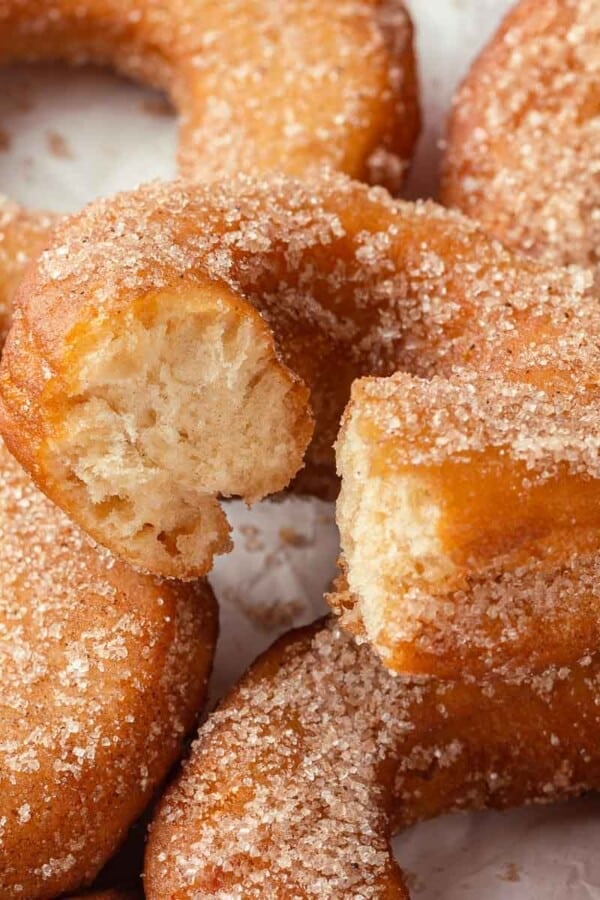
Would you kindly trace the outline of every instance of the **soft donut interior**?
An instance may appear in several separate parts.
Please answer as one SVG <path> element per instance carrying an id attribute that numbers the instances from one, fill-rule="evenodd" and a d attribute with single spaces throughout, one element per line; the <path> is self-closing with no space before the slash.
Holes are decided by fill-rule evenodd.
<path id="1" fill-rule="evenodd" d="M 94 319 L 85 329 L 73 329 L 64 368 L 71 387 L 59 431 L 48 441 L 48 461 L 53 479 L 72 496 L 76 507 L 93 518 L 84 525 L 110 547 L 125 547 L 133 560 L 142 567 L 168 575 L 191 577 L 209 570 L 213 554 L 229 549 L 229 528 L 217 497 L 239 496 L 250 502 L 285 487 L 299 469 L 313 430 L 306 387 L 276 358 L 271 335 L 258 314 L 251 307 L 220 286 L 208 283 L 182 290 L 166 291 L 136 300 L 118 314 Z M 63 405 L 64 394 L 54 401 Z"/>
<path id="2" fill-rule="evenodd" d="M 450 678 L 463 667 L 478 674 L 509 664 L 515 670 L 565 663 L 589 650 L 596 641 L 600 584 L 597 549 L 600 538 L 600 483 L 586 472 L 577 433 L 547 410 L 546 422 L 541 411 L 528 430 L 501 408 L 501 397 L 488 396 L 490 416 L 498 419 L 490 427 L 469 393 L 469 407 L 460 408 L 459 386 L 451 385 L 443 396 L 456 404 L 450 414 L 440 406 L 440 384 L 399 374 L 392 379 L 366 379 L 354 389 L 337 448 L 338 471 L 343 478 L 337 513 L 348 592 L 330 599 L 343 612 L 351 629 L 364 632 L 388 667 L 403 672 L 433 672 Z M 535 399 L 536 391 L 520 386 L 518 404 Z M 484 387 L 473 381 L 471 385 L 485 401 Z"/>

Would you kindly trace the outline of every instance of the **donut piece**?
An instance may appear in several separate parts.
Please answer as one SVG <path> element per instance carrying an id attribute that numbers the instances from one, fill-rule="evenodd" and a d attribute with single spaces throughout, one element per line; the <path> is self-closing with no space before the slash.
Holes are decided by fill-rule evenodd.
<path id="1" fill-rule="evenodd" d="M 281 639 L 251 669 L 201 731 L 189 761 L 162 800 L 151 829 L 145 864 L 145 889 L 148 900 L 295 897 L 340 900 L 351 897 L 405 900 L 409 896 L 388 844 L 392 833 L 410 824 L 451 810 L 507 807 L 526 803 L 555 801 L 598 786 L 600 775 L 600 714 L 597 702 L 600 688 L 599 659 L 587 657 L 568 669 L 555 669 L 533 679 L 512 682 L 497 680 L 483 686 L 475 682 L 442 682 L 432 679 L 411 680 L 391 676 L 367 647 L 360 648 L 331 621 L 326 626 L 295 632 Z"/>
<path id="2" fill-rule="evenodd" d="M 505 19 L 498 32 L 474 64 L 456 96 L 449 126 L 442 184 L 442 201 L 478 219 L 486 229 L 509 246 L 556 265 L 576 264 L 590 268 L 600 276 L 600 172 L 598 162 L 600 139 L 600 3 L 596 0 L 521 0 Z"/>
<path id="3" fill-rule="evenodd" d="M 395 482 L 370 470 L 369 455 L 340 450 L 341 473 L 347 486 L 339 511 L 343 553 L 350 589 L 331 599 L 351 630 L 361 626 L 388 666 L 402 671 L 431 671 L 453 678 L 465 671 L 542 669 L 557 659 L 566 665 L 598 645 L 600 638 L 595 552 L 598 535 L 598 342 L 600 310 L 581 275 L 550 269 L 506 251 L 465 219 L 434 205 L 393 202 L 386 193 L 331 174 L 310 184 L 278 177 L 262 182 L 244 179 L 226 186 L 156 185 L 94 205 L 65 225 L 21 286 L 21 311 L 6 345 L 0 377 L 1 425 L 10 447 L 47 493 L 102 543 L 144 568 L 185 577 L 208 570 L 214 553 L 228 548 L 228 528 L 216 497 L 237 494 L 250 501 L 283 487 L 299 467 L 311 430 L 308 393 L 317 424 L 308 455 L 302 486 L 313 488 L 332 471 L 332 445 L 354 378 L 406 371 L 400 431 L 422 422 L 441 432 L 438 450 L 424 431 L 422 469 L 416 430 L 406 469 Z M 515 498 L 509 525 L 495 524 L 499 495 Z M 382 484 L 381 515 L 368 512 L 375 484 Z M 485 541 L 471 538 L 483 522 Z M 363 496 L 365 516 L 354 517 Z M 423 492 L 408 490 L 423 478 Z"/>
<path id="4" fill-rule="evenodd" d="M 342 546 L 342 567 L 350 584 L 329 596 L 348 628 L 370 641 L 388 667 L 396 671 L 456 677 L 465 671 L 481 678 L 493 671 L 512 675 L 569 663 L 597 645 L 599 635 L 600 571 L 598 548 L 600 543 L 598 385 L 587 383 L 580 392 L 566 382 L 548 390 L 547 386 L 514 382 L 495 374 L 481 375 L 470 372 L 449 378 L 415 379 L 400 373 L 388 379 L 363 379 L 354 385 L 338 443 L 338 463 L 343 485 L 336 511 Z"/>
<path id="5" fill-rule="evenodd" d="M 65 516 L 42 495 L 2 445 L 0 452 L 0 666 L 2 677 L 0 704 L 0 898 L 50 899 L 88 884 L 121 842 L 132 822 L 139 816 L 181 752 L 183 740 L 193 726 L 204 699 L 216 635 L 215 601 L 206 583 L 190 585 L 164 582 L 137 574 L 95 547 Z"/>

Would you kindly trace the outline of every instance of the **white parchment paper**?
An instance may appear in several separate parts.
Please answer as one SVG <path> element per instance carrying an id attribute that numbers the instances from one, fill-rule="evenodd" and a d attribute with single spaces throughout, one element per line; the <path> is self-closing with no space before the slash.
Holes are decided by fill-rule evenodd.
<path id="1" fill-rule="evenodd" d="M 176 121 L 160 96 L 104 73 L 23 67 L 0 73 L 0 189 L 30 207 L 75 210 L 93 197 L 136 185 L 153 177 L 169 178 L 175 174 Z M 491 812 L 445 817 L 408 830 L 395 841 L 396 854 L 409 876 L 414 897 L 424 900 L 551 898 L 555 900 L 587 900 L 600 897 L 600 799 L 592 797 L 558 807 L 543 807 L 500 814 Z M 292 625 L 310 621 L 323 611 L 322 593 L 334 575 L 338 543 L 332 506 L 312 500 L 288 499 L 279 503 L 266 502 L 251 510 L 236 502 L 228 505 L 236 545 L 233 554 L 218 561 L 211 579 L 221 605 L 221 632 L 211 698 L 215 701 L 264 647 Z M 408 0 L 417 29 L 425 123 L 407 194 L 412 197 L 435 195 L 438 145 L 450 99 L 456 84 L 509 5 L 509 0 Z"/>

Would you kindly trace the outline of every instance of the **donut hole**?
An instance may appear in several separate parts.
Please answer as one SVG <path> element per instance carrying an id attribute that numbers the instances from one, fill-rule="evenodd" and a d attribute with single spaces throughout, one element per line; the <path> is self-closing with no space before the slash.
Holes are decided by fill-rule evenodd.
<path id="1" fill-rule="evenodd" d="M 208 282 L 201 287 L 154 295 L 137 302 L 106 322 L 75 331 L 69 343 L 66 370 L 74 379 L 63 424 L 48 446 L 56 481 L 67 479 L 71 494 L 85 493 L 78 506 L 91 510 L 92 521 L 84 523 L 94 535 L 100 527 L 108 545 L 125 546 L 138 565 L 170 575 L 194 575 L 208 570 L 214 554 L 229 549 L 229 527 L 216 497 L 240 496 L 249 503 L 284 488 L 299 469 L 313 428 L 306 388 L 276 358 L 270 334 L 254 309 Z"/>
<path id="2" fill-rule="evenodd" d="M 172 178 L 176 173 L 177 123 L 175 112 L 162 94 L 104 69 L 91 66 L 43 65 L 13 65 L 0 70 L 0 182 L 14 200 L 31 209 L 42 208 L 59 212 L 75 211 L 96 196 L 107 196 L 153 178 Z"/>

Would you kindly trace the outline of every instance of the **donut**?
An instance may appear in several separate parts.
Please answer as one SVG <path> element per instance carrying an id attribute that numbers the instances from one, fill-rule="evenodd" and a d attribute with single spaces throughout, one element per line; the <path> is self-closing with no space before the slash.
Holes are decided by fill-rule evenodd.
<path id="1" fill-rule="evenodd" d="M 44 497 L 2 445 L 0 455 L 0 669 L 3 678 L 0 702 L 0 898 L 7 899 L 47 900 L 88 885 L 115 850 L 180 755 L 184 739 L 194 725 L 204 699 L 216 636 L 215 601 L 205 582 L 185 585 L 140 575 L 97 548 L 65 516 Z"/>
<path id="2" fill-rule="evenodd" d="M 229 0 L 219 3 L 202 0 L 174 3 L 163 0 L 90 0 L 76 4 L 69 0 L 3 0 L 0 10 L 0 63 L 61 61 L 70 64 L 110 65 L 127 77 L 164 90 L 181 117 L 179 155 L 181 175 L 195 179 L 222 178 L 240 171 L 261 172 L 276 169 L 299 175 L 324 165 L 364 178 L 397 187 L 412 152 L 419 124 L 411 22 L 401 0 Z"/>
<path id="3" fill-rule="evenodd" d="M 552 264 L 585 266 L 600 275 L 600 177 L 598 171 L 598 147 L 600 143 L 600 67 L 597 56 L 600 43 L 600 3 L 596 0 L 522 0 L 508 14 L 497 33 L 473 65 L 454 101 L 448 131 L 441 191 L 442 201 L 478 219 L 486 229 L 508 246 Z"/>
<path id="4" fill-rule="evenodd" d="M 144 885 L 148 900 L 213 898 L 366 898 L 405 900 L 409 896 L 390 848 L 390 835 L 411 824 L 453 810 L 507 807 L 527 803 L 556 801 L 598 786 L 600 774 L 599 658 L 585 657 L 569 668 L 556 668 L 530 679 L 450 682 L 392 677 L 367 646 L 359 647 L 332 622 L 289 634 L 274 645 L 252 668 L 203 727 L 182 772 L 163 797 L 152 825 L 146 853 Z"/>
<path id="5" fill-rule="evenodd" d="M 297 175 L 327 165 L 397 191 L 403 179 L 420 127 L 411 22 L 401 0 L 231 0 L 218 4 L 202 0 L 189 0 L 184 4 L 158 0 L 91 0 L 79 4 L 68 0 L 2 0 L 0 7 L 0 63 L 61 61 L 73 65 L 110 65 L 123 75 L 166 91 L 180 117 L 178 164 L 182 176 L 194 179 L 221 178 L 242 171 L 259 172 L 277 169 Z M 52 216 L 27 212 L 0 196 L 0 342 L 9 326 L 13 290 L 29 257 L 35 256 L 47 240 Z"/>
<path id="6" fill-rule="evenodd" d="M 355 387 L 337 450 L 344 488 L 337 509 L 349 589 L 331 595 L 346 627 L 364 633 L 390 669 L 448 677 L 569 664 L 599 643 L 596 511 L 599 485 L 597 364 L 600 311 L 583 273 L 551 269 L 505 250 L 464 217 L 430 203 L 394 202 L 387 193 L 330 173 L 311 182 L 279 176 L 258 180 L 242 178 L 226 186 L 154 185 L 93 205 L 60 228 L 53 244 L 27 274 L 19 292 L 20 311 L 7 342 L 0 373 L 0 425 L 9 446 L 43 490 L 101 543 L 141 568 L 186 578 L 209 570 L 214 553 L 229 549 L 229 531 L 217 498 L 237 494 L 249 502 L 283 488 L 301 465 L 315 418 L 316 429 L 298 489 L 311 490 L 333 472 L 333 444 L 353 380 L 364 377 Z M 382 410 L 380 423 L 369 424 L 370 408 Z"/>

